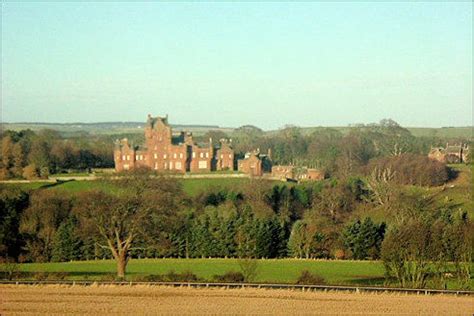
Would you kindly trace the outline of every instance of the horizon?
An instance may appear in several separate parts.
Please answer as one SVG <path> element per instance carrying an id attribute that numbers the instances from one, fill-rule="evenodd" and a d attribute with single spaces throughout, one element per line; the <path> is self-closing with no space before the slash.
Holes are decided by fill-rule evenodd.
<path id="1" fill-rule="evenodd" d="M 266 130 L 275 130 L 287 125 L 303 127 L 333 127 L 375 123 L 385 118 L 391 118 L 402 126 L 416 128 L 472 127 L 472 6 L 472 2 L 444 3 L 140 3 L 25 3 L 2 1 L 2 104 L 0 121 L 8 124 L 31 123 L 65 124 L 70 123 L 141 122 L 147 113 L 171 113 L 178 125 L 217 125 L 223 127 L 254 125 Z"/>
<path id="2" fill-rule="evenodd" d="M 268 131 L 280 130 L 289 127 L 294 127 L 303 129 L 312 128 L 339 128 L 367 126 L 379 124 L 380 121 L 376 122 L 360 123 L 351 123 L 344 125 L 325 125 L 303 126 L 291 124 L 285 124 L 276 128 L 270 129 L 264 129 L 257 125 L 249 124 L 241 124 L 237 126 L 230 126 L 218 124 L 205 124 L 172 122 L 168 123 L 172 126 L 189 126 L 191 127 L 196 126 L 211 127 L 235 129 L 244 126 L 254 126 L 267 132 Z M 53 125 L 72 125 L 81 124 L 86 125 L 119 123 L 120 124 L 146 124 L 145 120 L 141 121 L 107 121 L 85 122 L 33 122 L 24 121 L 14 122 L 0 122 L 0 124 L 12 124 Z M 396 121 L 402 128 L 436 129 L 455 128 L 473 128 L 474 125 L 441 126 L 409 126 L 403 125 Z"/>

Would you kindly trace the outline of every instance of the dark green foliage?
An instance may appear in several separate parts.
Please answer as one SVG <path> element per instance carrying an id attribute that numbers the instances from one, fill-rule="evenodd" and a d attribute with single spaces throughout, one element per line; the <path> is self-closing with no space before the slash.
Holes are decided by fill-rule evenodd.
<path id="1" fill-rule="evenodd" d="M 28 194 L 22 191 L 14 189 L 8 189 L 5 187 L 0 187 L 0 257 L 17 259 L 23 243 L 19 229 L 22 212 L 27 208 L 29 198 Z"/>
<path id="2" fill-rule="evenodd" d="M 81 256 L 81 251 L 82 243 L 80 239 L 77 235 L 75 230 L 78 224 L 74 217 L 71 217 L 62 222 L 55 234 L 53 243 L 52 256 L 51 261 L 61 262 L 75 260 L 79 259 Z"/>
<path id="3" fill-rule="evenodd" d="M 382 241 L 383 241 L 386 227 L 385 223 L 381 223 L 380 225 L 375 224 L 370 217 L 366 217 L 362 223 L 359 219 L 349 226 L 343 231 L 344 246 L 351 252 L 353 258 L 362 260 L 365 259 L 378 259 L 380 256 L 380 252 Z"/>

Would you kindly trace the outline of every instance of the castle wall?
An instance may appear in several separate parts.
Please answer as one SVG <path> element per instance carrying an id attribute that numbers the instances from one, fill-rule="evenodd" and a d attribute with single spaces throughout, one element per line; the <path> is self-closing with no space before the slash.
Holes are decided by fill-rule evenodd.
<path id="1" fill-rule="evenodd" d="M 193 172 L 209 172 L 218 168 L 234 170 L 234 153 L 231 147 L 227 145 L 222 147 L 220 151 L 222 159 L 216 157 L 217 151 L 211 145 L 207 147 L 200 147 L 194 143 L 191 133 L 186 133 L 182 132 L 178 137 L 173 138 L 171 127 L 167 124 L 167 118 L 163 118 L 159 117 L 155 118 L 148 116 L 145 129 L 145 139 L 146 149 L 136 149 L 137 147 L 131 146 L 126 139 L 123 140 L 118 143 L 114 152 L 115 169 L 119 172 L 139 167 L 146 167 L 156 171 L 162 171 L 184 173 L 188 171 Z"/>

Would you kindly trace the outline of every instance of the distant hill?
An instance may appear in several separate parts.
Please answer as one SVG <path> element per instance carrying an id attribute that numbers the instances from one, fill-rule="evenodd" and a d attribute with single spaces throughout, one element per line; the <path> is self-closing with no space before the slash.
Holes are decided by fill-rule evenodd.
<path id="1" fill-rule="evenodd" d="M 0 124 L 2 130 L 12 130 L 17 131 L 29 129 L 36 131 L 44 129 L 52 129 L 66 135 L 71 135 L 86 132 L 92 134 L 101 134 L 105 135 L 143 133 L 145 122 L 108 122 L 86 123 L 76 122 L 78 123 L 38 123 L 22 122 L 20 123 L 4 123 Z M 234 128 L 223 128 L 216 125 L 175 125 L 171 124 L 172 128 L 176 131 L 184 130 L 192 132 L 196 134 L 203 134 L 210 130 L 220 130 L 226 132 L 232 132 Z"/>
<path id="2" fill-rule="evenodd" d="M 45 129 L 51 129 L 56 130 L 66 136 L 79 135 L 85 132 L 92 134 L 107 135 L 130 134 L 143 134 L 144 122 L 108 122 L 86 123 L 76 122 L 78 123 L 35 123 L 23 122 L 21 123 L 2 123 L 0 126 L 3 130 L 13 130 L 17 131 L 21 130 L 30 129 L 34 131 Z M 467 127 L 446 127 L 436 128 L 410 127 L 406 128 L 415 136 L 419 136 L 449 138 L 474 138 L 473 131 L 473 127 L 465 126 Z M 211 130 L 218 130 L 231 135 L 236 128 L 226 127 L 221 127 L 217 125 L 192 125 L 172 124 L 174 131 L 186 130 L 192 132 L 196 135 L 201 135 Z M 327 128 L 328 127 L 301 127 L 303 134 L 309 134 L 319 129 Z M 344 127 L 329 127 L 340 131 L 345 134 L 355 127 L 347 126 Z M 277 133 L 278 129 L 265 132 L 271 134 Z"/>

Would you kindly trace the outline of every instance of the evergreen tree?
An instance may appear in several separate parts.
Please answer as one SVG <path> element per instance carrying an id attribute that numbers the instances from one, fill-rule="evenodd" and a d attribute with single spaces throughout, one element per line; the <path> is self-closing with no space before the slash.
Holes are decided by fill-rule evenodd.
<path id="1" fill-rule="evenodd" d="M 78 237 L 75 232 L 75 228 L 77 224 L 73 217 L 69 217 L 68 219 L 61 224 L 58 228 L 54 237 L 52 253 L 52 261 L 61 262 L 73 260 L 80 258 L 81 241 Z"/>

